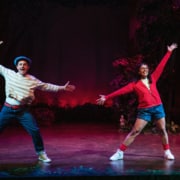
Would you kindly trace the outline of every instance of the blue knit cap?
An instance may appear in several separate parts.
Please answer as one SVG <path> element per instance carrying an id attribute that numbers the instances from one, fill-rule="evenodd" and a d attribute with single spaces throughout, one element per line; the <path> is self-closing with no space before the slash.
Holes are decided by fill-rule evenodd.
<path id="1" fill-rule="evenodd" d="M 23 60 L 27 61 L 30 66 L 32 62 L 32 60 L 31 59 L 25 56 L 19 56 L 15 58 L 14 61 L 14 65 L 16 66 L 18 62 L 18 61 Z"/>

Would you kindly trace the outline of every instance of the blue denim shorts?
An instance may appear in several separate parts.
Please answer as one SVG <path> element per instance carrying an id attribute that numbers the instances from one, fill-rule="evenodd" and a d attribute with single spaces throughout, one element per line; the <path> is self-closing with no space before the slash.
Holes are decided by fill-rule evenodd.
<path id="1" fill-rule="evenodd" d="M 157 120 L 162 118 L 165 117 L 165 114 L 163 105 L 161 104 L 162 105 L 155 106 L 148 108 L 146 108 L 138 109 L 137 118 L 139 118 L 149 122 L 152 120 Z"/>

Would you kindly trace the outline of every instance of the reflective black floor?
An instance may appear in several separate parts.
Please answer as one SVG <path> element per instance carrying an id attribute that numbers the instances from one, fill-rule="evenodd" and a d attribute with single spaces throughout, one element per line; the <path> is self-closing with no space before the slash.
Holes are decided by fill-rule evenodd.
<path id="1" fill-rule="evenodd" d="M 133 177 L 151 177 L 178 178 L 179 180 L 180 170 L 180 134 L 169 134 L 171 149 L 176 159 L 172 161 L 164 160 L 163 157 L 163 152 L 161 144 L 161 140 L 158 134 L 154 134 L 150 132 L 146 132 L 138 136 L 135 141 L 126 151 L 124 156 L 124 160 L 114 161 L 116 162 L 109 161 L 109 157 L 115 152 L 120 143 L 128 133 L 126 132 L 119 131 L 117 125 L 106 123 L 93 123 L 72 123 L 53 125 L 49 127 L 41 127 L 41 131 L 44 141 L 47 154 L 52 159 L 52 163 L 43 163 L 38 161 L 33 146 L 31 138 L 21 126 L 15 127 L 14 126 L 8 127 L 0 137 L 0 178 L 29 178 L 27 177 L 36 178 L 60 178 L 103 177 L 119 177 L 123 178 L 128 176 Z"/>

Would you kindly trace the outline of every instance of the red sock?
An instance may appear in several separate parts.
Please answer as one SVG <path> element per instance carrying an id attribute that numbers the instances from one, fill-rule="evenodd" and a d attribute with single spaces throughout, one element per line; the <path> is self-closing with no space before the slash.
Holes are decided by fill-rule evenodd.
<path id="1" fill-rule="evenodd" d="M 121 144 L 119 148 L 121 151 L 125 151 L 127 148 L 127 146 L 123 144 Z"/>
<path id="2" fill-rule="evenodd" d="M 163 144 L 163 149 L 166 150 L 170 148 L 169 145 L 170 144 Z"/>

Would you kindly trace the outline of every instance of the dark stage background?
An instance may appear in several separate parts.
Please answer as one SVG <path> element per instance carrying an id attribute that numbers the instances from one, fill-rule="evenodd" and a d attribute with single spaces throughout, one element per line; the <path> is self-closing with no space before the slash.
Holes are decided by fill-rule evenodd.
<path id="1" fill-rule="evenodd" d="M 4 32 L 1 32 L 1 39 L 5 40 L 3 47 L 1 47 L 1 64 L 14 68 L 12 62 L 14 57 L 22 54 L 30 57 L 33 61 L 31 72 L 34 75 L 44 81 L 63 85 L 68 80 L 77 87 L 76 92 L 71 95 L 69 100 L 63 94 L 63 98 L 67 103 L 80 104 L 87 102 L 93 102 L 100 92 L 107 93 L 109 89 L 109 83 L 113 77 L 112 61 L 119 57 L 121 55 L 127 55 L 127 51 L 129 18 L 128 14 L 129 10 L 127 3 L 122 1 L 119 6 L 95 5 L 87 5 L 79 3 L 73 3 L 74 1 L 65 2 L 56 0 L 32 1 L 9 1 L 3 3 L 4 7 L 4 17 L 2 17 L 3 25 Z"/>
<path id="2" fill-rule="evenodd" d="M 43 81 L 63 85 L 69 80 L 72 84 L 76 85 L 76 90 L 72 93 L 63 92 L 57 94 L 37 92 L 37 98 L 35 103 L 44 103 L 49 105 L 66 106 L 77 106 L 89 103 L 93 105 L 100 94 L 107 94 L 116 88 L 110 85 L 112 81 L 116 76 L 112 62 L 122 57 L 129 57 L 134 56 L 139 53 L 145 54 L 151 54 L 150 58 L 156 58 L 149 63 L 157 64 L 166 51 L 166 45 L 175 42 L 179 43 L 179 1 L 166 1 L 118 0 L 90 0 L 38 0 L 34 1 L 30 0 L 0 0 L 0 39 L 5 42 L 0 48 L 1 64 L 10 68 L 14 68 L 13 64 L 13 60 L 15 56 L 24 55 L 33 59 L 31 73 Z M 162 91 L 163 100 L 168 112 L 172 112 L 175 117 L 179 117 L 178 110 L 180 104 L 178 71 L 180 68 L 179 59 L 179 48 L 172 57 L 170 64 L 167 68 L 167 72 L 161 82 L 160 91 Z M 159 16 L 162 24 L 157 22 L 156 26 L 150 27 L 154 18 L 158 20 Z M 3 78 L 1 81 L 1 104 L 4 99 L 3 84 Z M 142 16 L 147 17 L 148 13 L 151 18 L 143 19 Z M 146 33 L 142 33 L 146 27 Z M 150 30 L 153 34 L 148 34 Z M 139 32 L 139 37 L 136 33 Z"/>

